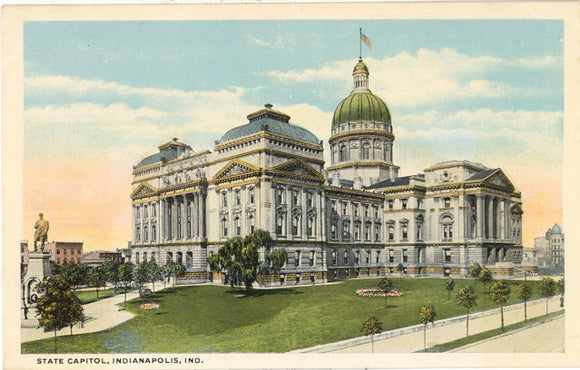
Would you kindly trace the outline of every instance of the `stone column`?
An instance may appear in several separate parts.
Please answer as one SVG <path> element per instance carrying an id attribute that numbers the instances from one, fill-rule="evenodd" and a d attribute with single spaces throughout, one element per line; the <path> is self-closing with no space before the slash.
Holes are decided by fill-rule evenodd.
<path id="1" fill-rule="evenodd" d="M 493 236 L 493 201 L 494 197 L 490 196 L 488 198 L 489 200 L 488 207 L 487 224 L 488 222 L 487 229 L 487 237 L 492 240 Z"/>
<path id="2" fill-rule="evenodd" d="M 171 197 L 172 202 L 171 203 L 171 226 L 170 224 L 171 230 L 171 240 L 176 240 L 177 236 L 177 199 L 174 195 L 173 197 Z"/>
<path id="3" fill-rule="evenodd" d="M 206 226 L 207 228 L 206 221 L 206 204 L 205 206 L 206 199 L 206 195 L 205 193 L 201 193 L 200 201 L 201 203 L 200 213 L 201 225 L 201 236 L 202 238 L 206 238 Z"/>
<path id="4" fill-rule="evenodd" d="M 484 199 L 482 194 L 476 194 L 476 210 L 477 216 L 476 237 L 480 239 L 483 239 L 485 235 L 484 226 Z"/>
<path id="5" fill-rule="evenodd" d="M 503 204 L 504 202 L 504 220 L 503 224 L 504 230 L 503 239 L 505 240 L 509 240 L 510 236 L 509 224 L 510 214 L 510 207 L 509 200 L 505 199 L 504 198 Z"/>

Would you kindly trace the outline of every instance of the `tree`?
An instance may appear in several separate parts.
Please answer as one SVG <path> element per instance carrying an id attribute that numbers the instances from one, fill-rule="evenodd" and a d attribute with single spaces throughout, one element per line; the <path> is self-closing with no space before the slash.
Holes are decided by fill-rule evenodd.
<path id="1" fill-rule="evenodd" d="M 493 276 L 491 272 L 488 268 L 484 267 L 483 267 L 480 272 L 478 279 L 483 285 L 483 290 L 485 293 L 485 288 L 486 284 L 492 281 L 493 281 Z"/>
<path id="2" fill-rule="evenodd" d="M 45 332 L 54 331 L 54 338 L 55 354 L 57 351 L 57 331 L 67 326 L 71 326 L 72 333 L 72 325 L 76 323 L 81 319 L 83 312 L 83 308 L 78 299 L 72 290 L 68 281 L 64 276 L 58 275 L 47 279 L 37 284 L 35 289 L 40 295 L 36 303 L 37 307 L 37 314 L 39 317 L 39 327 L 43 327 Z"/>
<path id="3" fill-rule="evenodd" d="M 116 294 L 116 290 L 119 283 L 120 282 L 119 271 L 120 262 L 119 262 L 115 260 L 108 260 L 103 264 L 103 268 L 107 282 L 110 282 L 114 287 L 114 294 Z"/>
<path id="4" fill-rule="evenodd" d="M 134 267 L 133 272 L 133 278 L 138 288 L 139 292 L 140 293 L 141 293 L 144 285 L 150 280 L 150 275 L 149 277 L 150 272 L 148 267 L 149 267 L 147 262 L 142 262 L 144 263 L 139 263 Z"/>
<path id="5" fill-rule="evenodd" d="M 133 281 L 133 270 L 134 266 L 133 263 L 129 262 L 124 262 L 126 263 L 123 263 L 118 267 L 119 277 L 120 282 L 122 282 L 124 287 L 124 300 L 126 303 L 126 297 L 127 291 L 130 286 L 132 281 Z"/>
<path id="6" fill-rule="evenodd" d="M 391 290 L 393 286 L 392 280 L 389 278 L 385 277 L 380 280 L 378 285 L 378 289 L 385 294 L 385 309 L 387 306 L 387 300 L 388 294 Z"/>
<path id="7" fill-rule="evenodd" d="M 96 292 L 96 297 L 97 301 L 99 299 L 98 295 L 99 289 L 105 285 L 106 283 L 106 279 L 105 274 L 101 266 L 97 266 L 90 270 L 88 277 L 88 282 L 90 286 L 95 288 Z"/>
<path id="8" fill-rule="evenodd" d="M 477 305 L 477 297 L 472 287 L 470 286 L 465 286 L 459 291 L 456 297 L 457 303 L 467 309 L 466 324 L 466 336 L 469 336 L 468 332 L 469 328 L 469 312 L 471 308 Z"/>
<path id="9" fill-rule="evenodd" d="M 402 277 L 404 270 L 404 265 L 401 263 L 399 263 L 396 267 L 396 271 L 400 273 L 400 279 L 402 279 Z"/>
<path id="10" fill-rule="evenodd" d="M 504 317 L 503 308 L 504 304 L 508 301 L 511 291 L 509 284 L 503 280 L 499 280 L 501 281 L 496 281 L 493 285 L 490 290 L 490 294 L 493 302 L 501 304 L 500 305 L 501 319 L 501 327 L 503 331 L 504 325 Z"/>
<path id="11" fill-rule="evenodd" d="M 70 284 L 74 292 L 81 286 L 89 284 L 89 276 L 90 270 L 88 265 L 83 264 L 69 263 L 64 263 L 60 268 L 60 273 L 66 277 Z"/>
<path id="12" fill-rule="evenodd" d="M 155 286 L 154 288 L 155 281 L 162 280 L 163 280 L 162 269 L 155 261 L 150 261 L 146 263 L 148 263 L 149 275 L 149 280 L 152 284 L 152 290 L 155 291 Z"/>
<path id="13" fill-rule="evenodd" d="M 270 250 L 272 243 L 272 239 L 268 231 L 258 229 L 243 239 L 240 237 L 235 237 L 227 240 L 225 244 L 218 251 L 221 266 L 227 270 L 232 287 L 237 283 L 243 283 L 247 291 L 251 290 L 253 282 L 257 279 L 260 266 L 259 255 L 259 250 L 264 249 L 266 256 Z"/>
<path id="14" fill-rule="evenodd" d="M 419 317 L 420 321 L 424 324 L 424 348 L 427 348 L 426 343 L 426 331 L 427 325 L 429 322 L 433 323 L 435 319 L 436 315 L 436 313 L 433 305 L 430 304 L 422 307 L 421 308 L 419 312 Z"/>
<path id="15" fill-rule="evenodd" d="M 184 275 L 186 271 L 186 270 L 185 266 L 181 263 L 177 262 L 175 262 L 173 266 L 173 274 L 175 277 L 179 277 Z M 175 279 L 174 277 L 173 286 L 175 286 Z"/>
<path id="16" fill-rule="evenodd" d="M 220 273 L 222 268 L 221 266 L 220 259 L 218 254 L 216 254 L 212 251 L 208 257 L 207 259 L 210 270 L 213 274 L 213 272 Z M 212 280 L 213 282 L 213 277 Z"/>
<path id="17" fill-rule="evenodd" d="M 270 269 L 273 274 L 277 274 L 280 271 L 284 265 L 287 259 L 287 253 L 285 249 L 274 249 L 271 254 L 267 255 L 268 257 L 268 261 L 270 268 Z"/>
<path id="18" fill-rule="evenodd" d="M 377 317 L 373 314 L 371 317 L 364 322 L 362 328 L 361 327 L 361 332 L 363 332 L 365 336 L 371 335 L 371 343 L 372 353 L 374 353 L 374 334 L 380 333 L 383 329 L 382 328 L 382 323 L 378 321 Z"/>
<path id="19" fill-rule="evenodd" d="M 455 283 L 453 279 L 448 279 L 444 284 L 445 289 L 448 291 L 448 302 L 450 299 L 451 291 L 454 289 L 455 285 Z"/>
<path id="20" fill-rule="evenodd" d="M 479 279 L 478 278 L 482 269 L 481 265 L 478 263 L 474 263 L 469 267 L 468 272 L 469 276 L 475 279 Z"/>
<path id="21" fill-rule="evenodd" d="M 555 294 L 556 286 L 554 279 L 550 277 L 544 276 L 541 281 L 538 288 L 540 295 L 545 297 L 546 307 L 546 316 L 548 313 L 548 299 Z"/>
<path id="22" fill-rule="evenodd" d="M 527 320 L 527 300 L 531 297 L 532 293 L 531 288 L 526 284 L 522 283 L 518 285 L 518 289 L 517 293 L 518 295 L 518 299 L 522 300 L 524 303 L 524 317 L 526 322 Z"/>

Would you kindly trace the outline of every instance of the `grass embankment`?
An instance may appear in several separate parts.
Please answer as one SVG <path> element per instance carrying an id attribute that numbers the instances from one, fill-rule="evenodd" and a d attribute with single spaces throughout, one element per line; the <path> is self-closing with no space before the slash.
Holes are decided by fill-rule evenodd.
<path id="1" fill-rule="evenodd" d="M 361 325 L 374 313 L 380 321 L 384 331 L 419 323 L 418 312 L 422 305 L 433 304 L 437 312 L 437 320 L 462 314 L 466 311 L 454 301 L 454 295 L 463 285 L 472 285 L 479 295 L 478 304 L 472 311 L 489 308 L 495 306 L 487 293 L 482 293 L 482 284 L 471 280 L 456 279 L 456 288 L 449 301 L 443 279 L 401 279 L 393 277 L 394 287 L 404 294 L 400 297 L 388 297 L 386 309 L 384 297 L 360 297 L 355 294 L 355 289 L 378 286 L 379 278 L 348 280 L 340 284 L 311 286 L 266 290 L 256 290 L 253 295 L 247 295 L 242 291 L 228 287 L 211 285 L 170 288 L 158 292 L 147 298 L 137 298 L 124 304 L 124 308 L 136 314 L 135 318 L 119 326 L 96 333 L 60 337 L 58 346 L 61 352 L 86 353 L 135 352 L 283 352 L 361 336 Z M 54 343 L 51 339 L 23 343 L 22 350 L 27 353 L 51 353 L 54 349 Z M 147 302 L 160 304 L 159 310 L 143 310 L 140 305 Z M 536 296 L 536 282 L 528 282 Z M 510 303 L 516 300 L 513 288 Z"/>
<path id="2" fill-rule="evenodd" d="M 512 331 L 539 323 L 545 320 L 560 316 L 564 314 L 564 310 L 551 313 L 547 316 L 545 315 L 510 325 L 504 327 L 504 329 L 499 328 L 488 331 L 450 342 L 434 346 L 418 352 L 445 352 L 487 339 L 507 333 Z"/>

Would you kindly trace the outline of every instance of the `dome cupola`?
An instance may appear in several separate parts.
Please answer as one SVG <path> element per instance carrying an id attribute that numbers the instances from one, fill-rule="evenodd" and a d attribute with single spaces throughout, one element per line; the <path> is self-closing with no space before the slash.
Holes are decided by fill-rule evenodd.
<path id="1" fill-rule="evenodd" d="M 369 72 L 365 63 L 360 58 L 353 70 L 353 76 L 354 88 L 350 95 L 339 104 L 335 111 L 332 124 L 334 126 L 347 122 L 377 122 L 386 123 L 390 126 L 391 119 L 389 110 L 385 102 L 380 98 L 372 93 L 369 87 Z"/>

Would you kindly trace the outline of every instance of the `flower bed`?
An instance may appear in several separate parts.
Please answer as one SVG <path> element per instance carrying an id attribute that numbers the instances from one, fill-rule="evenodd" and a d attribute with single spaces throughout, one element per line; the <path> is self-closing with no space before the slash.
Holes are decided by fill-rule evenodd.
<path id="1" fill-rule="evenodd" d="M 362 288 L 356 290 L 356 294 L 360 296 L 371 297 L 397 296 L 401 296 L 403 294 L 395 289 L 391 289 L 388 293 L 385 293 L 381 291 L 377 288 Z"/>
<path id="2" fill-rule="evenodd" d="M 141 304 L 141 308 L 144 309 L 159 309 L 159 304 L 153 303 L 144 303 L 146 304 Z"/>

